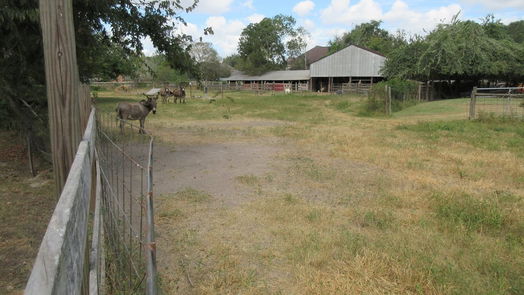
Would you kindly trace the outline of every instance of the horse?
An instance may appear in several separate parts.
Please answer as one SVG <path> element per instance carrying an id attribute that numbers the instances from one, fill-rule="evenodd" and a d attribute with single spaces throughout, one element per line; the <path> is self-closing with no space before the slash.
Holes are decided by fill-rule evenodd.
<path id="1" fill-rule="evenodd" d="M 173 91 L 172 91 L 174 98 L 174 103 L 176 103 L 177 99 L 180 99 L 180 103 L 186 103 L 185 96 L 186 98 L 186 95 L 184 87 L 180 87 L 180 88 Z"/>
<path id="2" fill-rule="evenodd" d="M 140 125 L 139 134 L 145 134 L 144 127 L 145 119 L 151 111 L 156 115 L 156 105 L 157 107 L 156 99 L 149 98 L 146 100 L 142 100 L 136 103 L 122 102 L 118 103 L 116 110 L 117 114 L 117 118 L 120 119 L 120 128 L 123 133 L 124 124 L 123 120 L 140 120 Z"/>

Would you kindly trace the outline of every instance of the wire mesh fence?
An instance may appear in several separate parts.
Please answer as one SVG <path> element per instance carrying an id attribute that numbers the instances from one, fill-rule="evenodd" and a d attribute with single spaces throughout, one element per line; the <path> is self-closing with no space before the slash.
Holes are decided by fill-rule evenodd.
<path id="1" fill-rule="evenodd" d="M 508 87 L 506 88 L 474 88 L 471 96 L 469 118 L 472 119 L 478 118 L 484 116 L 492 116 L 524 119 L 524 87 Z"/>
<path id="2" fill-rule="evenodd" d="M 98 132 L 97 150 L 100 166 L 102 214 L 104 221 L 104 229 L 105 281 L 104 288 L 108 294 L 156 294 L 156 265 L 152 197 L 152 170 L 151 163 L 153 148 L 153 137 L 148 134 L 143 135 L 138 133 L 139 128 L 125 121 L 117 121 L 114 115 L 98 114 Z"/>

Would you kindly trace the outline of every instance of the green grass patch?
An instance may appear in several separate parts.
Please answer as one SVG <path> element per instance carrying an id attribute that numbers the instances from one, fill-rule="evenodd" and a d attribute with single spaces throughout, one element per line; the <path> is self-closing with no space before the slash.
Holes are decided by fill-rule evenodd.
<path id="1" fill-rule="evenodd" d="M 451 139 L 455 142 L 463 142 L 479 148 L 495 151 L 509 151 L 513 152 L 519 156 L 524 158 L 524 149 L 521 148 L 524 146 L 524 125 L 521 121 L 515 120 L 494 120 L 485 121 L 481 120 L 470 121 L 466 120 L 444 121 L 427 121 L 414 124 L 409 124 L 400 125 L 397 129 L 415 132 L 425 139 L 437 141 L 443 139 Z"/>
<path id="2" fill-rule="evenodd" d="M 434 209 L 437 217 L 444 222 L 454 226 L 464 227 L 468 230 L 484 232 L 487 231 L 498 230 L 502 228 L 504 223 L 504 216 L 502 211 L 496 202 L 492 201 L 477 199 L 467 194 L 464 193 L 460 194 L 454 194 L 445 196 L 436 194 L 435 199 L 436 204 Z"/>
<path id="3" fill-rule="evenodd" d="M 201 191 L 196 190 L 192 188 L 187 188 L 183 190 L 178 192 L 173 196 L 176 198 L 187 201 L 193 203 L 200 203 L 208 201 L 212 198 L 211 197 L 208 193 Z"/>
<path id="4" fill-rule="evenodd" d="M 414 116 L 431 115 L 431 116 L 438 115 L 444 115 L 459 114 L 463 113 L 465 117 L 467 108 L 469 103 L 469 99 L 465 98 L 459 99 L 452 99 L 435 101 L 427 102 L 420 103 L 406 108 L 393 114 L 393 117 L 399 117 L 397 118 Z"/>

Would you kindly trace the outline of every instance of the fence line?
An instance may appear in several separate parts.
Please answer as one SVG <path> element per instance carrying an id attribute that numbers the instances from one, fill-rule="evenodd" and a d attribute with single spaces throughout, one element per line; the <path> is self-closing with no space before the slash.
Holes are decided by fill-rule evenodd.
<path id="1" fill-rule="evenodd" d="M 92 141 L 93 131 L 96 127 L 94 119 L 94 109 L 93 111 L 84 138 L 80 143 L 61 195 L 43 239 L 24 294 L 76 294 L 85 293 L 86 288 L 85 281 L 85 268 L 88 263 L 87 255 L 88 217 L 90 203 L 92 174 L 92 156 L 94 152 L 94 146 Z"/>
<path id="2" fill-rule="evenodd" d="M 114 117 L 105 121 L 93 108 L 82 140 L 79 145 L 69 175 L 42 242 L 25 290 L 25 294 L 157 294 L 156 263 L 156 250 L 154 236 L 152 158 L 153 139 L 151 135 L 146 136 L 138 135 L 138 127 L 125 123 L 125 130 L 120 130 Z M 92 218 L 88 217 L 90 212 L 94 213 Z M 93 233 L 89 233 L 89 222 Z"/>
<path id="3" fill-rule="evenodd" d="M 475 87 L 472 91 L 469 107 L 469 120 L 479 118 L 479 115 L 483 114 L 491 116 L 498 116 L 514 118 L 524 118 L 524 87 L 487 88 L 479 88 Z"/>

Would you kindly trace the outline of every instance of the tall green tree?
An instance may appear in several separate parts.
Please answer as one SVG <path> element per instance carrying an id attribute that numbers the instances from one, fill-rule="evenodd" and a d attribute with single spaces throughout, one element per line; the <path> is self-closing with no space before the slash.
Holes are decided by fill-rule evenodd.
<path id="1" fill-rule="evenodd" d="M 359 45 L 379 52 L 387 56 L 397 47 L 405 44 L 405 39 L 402 33 L 395 35 L 390 34 L 387 30 L 381 28 L 382 21 L 373 20 L 369 22 L 360 24 L 350 31 L 346 32 L 342 36 L 338 36 L 333 40 L 329 42 L 330 49 L 330 53 L 338 51 L 349 45 Z"/>
<path id="2" fill-rule="evenodd" d="M 258 23 L 250 23 L 243 31 L 239 41 L 238 50 L 241 60 L 240 69 L 249 74 L 257 75 L 269 71 L 274 70 L 285 69 L 287 58 L 291 54 L 295 54 L 303 47 L 300 39 L 305 30 L 300 28 L 296 28 L 296 21 L 292 16 L 278 15 L 272 18 L 265 18 Z"/>

